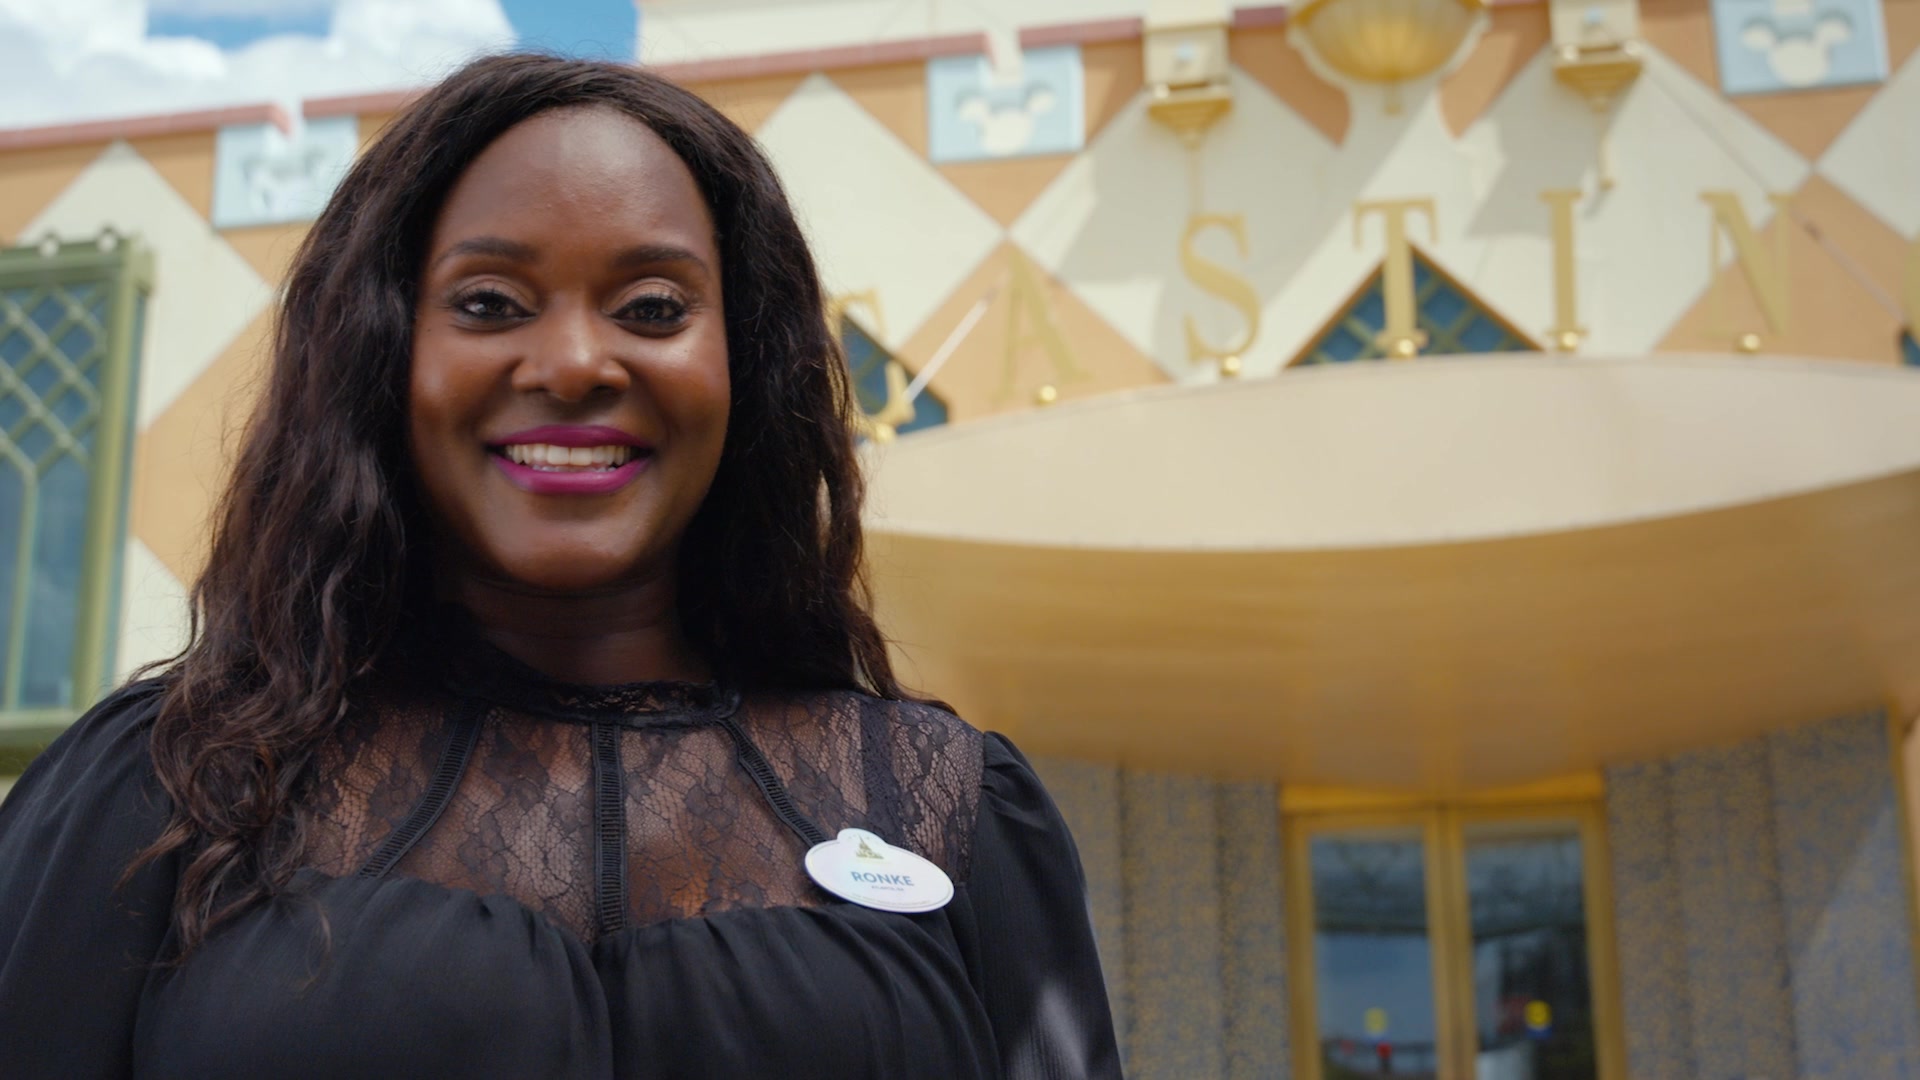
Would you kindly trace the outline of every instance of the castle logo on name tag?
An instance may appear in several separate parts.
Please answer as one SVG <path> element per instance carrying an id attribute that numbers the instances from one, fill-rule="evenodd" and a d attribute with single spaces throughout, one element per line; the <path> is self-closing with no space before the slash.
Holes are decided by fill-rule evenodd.
<path id="1" fill-rule="evenodd" d="M 841 830 L 836 839 L 813 846 L 805 857 L 805 868 L 814 881 L 830 893 L 863 906 L 896 913 L 922 913 L 940 909 L 950 901 L 955 890 L 949 877 L 934 863 L 913 852 L 890 845 L 871 832 L 852 828 Z"/>

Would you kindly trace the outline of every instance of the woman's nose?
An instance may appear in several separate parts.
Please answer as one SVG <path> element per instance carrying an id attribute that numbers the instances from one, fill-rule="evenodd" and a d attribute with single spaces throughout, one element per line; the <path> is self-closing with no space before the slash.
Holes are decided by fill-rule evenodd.
<path id="1" fill-rule="evenodd" d="M 581 402 L 599 392 L 625 390 L 631 378 L 619 355 L 629 337 L 591 305 L 580 303 L 557 303 L 549 306 L 535 321 L 525 357 L 515 369 L 513 383 L 517 391 L 546 393 L 565 402 Z"/>

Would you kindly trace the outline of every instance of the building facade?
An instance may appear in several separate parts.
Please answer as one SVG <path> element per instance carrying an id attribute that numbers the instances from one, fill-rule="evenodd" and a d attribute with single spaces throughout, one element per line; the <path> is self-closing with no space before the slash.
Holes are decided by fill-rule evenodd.
<path id="1" fill-rule="evenodd" d="M 1317 0 L 1287 8 L 1216 3 L 644 0 L 639 58 L 703 94 L 760 139 L 813 239 L 866 414 L 875 595 L 910 680 L 1033 753 L 1078 838 L 1129 1072 L 1140 1077 L 1748 1078 L 1920 1076 L 1911 739 L 1920 681 L 1920 0 Z M 275 293 L 305 227 L 354 156 L 409 97 L 383 94 L 0 133 L 0 771 L 15 771 L 108 681 L 179 648 L 208 516 L 263 364 Z"/>

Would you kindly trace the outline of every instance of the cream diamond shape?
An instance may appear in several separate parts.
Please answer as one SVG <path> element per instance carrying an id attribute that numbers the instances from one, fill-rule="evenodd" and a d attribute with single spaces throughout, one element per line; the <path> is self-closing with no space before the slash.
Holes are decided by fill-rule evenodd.
<path id="1" fill-rule="evenodd" d="M 1000 240 L 1001 227 L 827 78 L 815 74 L 802 83 L 767 120 L 757 135 L 779 173 L 811 243 L 829 295 L 875 291 L 881 303 L 881 342 L 896 352 Z"/>
<path id="2" fill-rule="evenodd" d="M 1181 274 L 1182 243 L 1196 196 L 1191 189 L 1189 156 L 1176 135 L 1147 116 L 1145 94 L 1138 95 L 1020 217 L 1010 231 L 1020 246 L 1174 378 L 1190 377 L 1184 327 L 1189 314 L 1204 341 L 1228 344 L 1245 329 L 1242 317 Z M 1243 215 L 1248 249 L 1243 255 L 1229 231 L 1215 227 L 1196 235 L 1195 252 L 1250 279 L 1263 300 L 1277 293 L 1296 270 L 1310 244 L 1327 230 L 1329 213 L 1321 196 L 1325 174 L 1339 154 L 1334 146 L 1257 81 L 1236 71 L 1232 77 L 1234 107 L 1201 142 L 1199 207 Z M 1265 325 L 1242 361 L 1249 374 L 1272 367 L 1280 361 Z"/>
<path id="3" fill-rule="evenodd" d="M 123 679 L 141 665 L 176 654 L 187 642 L 190 606 L 186 589 L 148 547 L 137 538 L 129 537 L 123 551 L 121 601 L 119 607 L 121 621 L 115 657 L 116 679 Z"/>
<path id="4" fill-rule="evenodd" d="M 1549 212 L 1539 193 L 1548 188 L 1580 188 L 1587 193 L 1576 208 L 1576 255 L 1581 320 L 1590 331 L 1583 352 L 1631 355 L 1652 350 L 1709 285 L 1716 273 L 1710 257 L 1713 218 L 1701 192 L 1726 189 L 1735 193 L 1756 230 L 1774 217 L 1768 193 L 1790 194 L 1803 184 L 1810 169 L 1795 151 L 1656 50 L 1647 49 L 1644 75 L 1617 106 L 1606 132 L 1617 184 L 1603 193 L 1596 186 L 1598 130 L 1585 103 L 1554 83 L 1550 53 L 1543 51 L 1460 141 L 1462 151 L 1488 178 L 1466 220 L 1442 224 L 1479 242 L 1441 251 L 1446 261 L 1474 290 L 1537 337 L 1553 322 Z"/>
<path id="5" fill-rule="evenodd" d="M 1818 171 L 1905 238 L 1920 237 L 1920 53 L 1915 53 L 1859 113 L 1819 160 Z"/>
<path id="6" fill-rule="evenodd" d="M 105 227 L 139 236 L 155 255 L 154 289 L 147 305 L 137 408 L 137 426 L 144 428 L 190 385 L 273 297 L 273 291 L 244 258 L 223 241 L 206 220 L 129 145 L 116 140 L 20 232 L 22 242 L 36 242 L 50 231 L 65 239 L 89 238 Z"/>

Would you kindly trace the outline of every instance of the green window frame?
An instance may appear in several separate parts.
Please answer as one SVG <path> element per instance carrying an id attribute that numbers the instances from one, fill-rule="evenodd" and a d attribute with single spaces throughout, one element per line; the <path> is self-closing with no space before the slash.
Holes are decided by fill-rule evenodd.
<path id="1" fill-rule="evenodd" d="M 92 702 L 112 678 L 139 350 L 146 303 L 154 280 L 152 254 L 136 242 L 109 230 L 87 240 L 0 249 L 0 532 L 0 549 L 10 556 L 0 568 L 0 758 L 14 759 L 52 739 Z M 52 472 L 61 467 L 70 486 L 75 465 L 85 471 L 78 522 L 61 520 L 56 512 L 77 490 L 50 497 Z M 67 587 L 54 580 L 52 553 L 78 543 L 78 559 L 61 564 Z"/>

